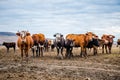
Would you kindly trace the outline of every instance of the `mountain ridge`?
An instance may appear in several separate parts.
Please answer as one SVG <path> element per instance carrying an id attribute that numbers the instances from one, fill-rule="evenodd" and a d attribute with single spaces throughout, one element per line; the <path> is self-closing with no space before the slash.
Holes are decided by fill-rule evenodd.
<path id="1" fill-rule="evenodd" d="M 13 32 L 0 32 L 0 36 L 14 36 L 17 35 Z"/>

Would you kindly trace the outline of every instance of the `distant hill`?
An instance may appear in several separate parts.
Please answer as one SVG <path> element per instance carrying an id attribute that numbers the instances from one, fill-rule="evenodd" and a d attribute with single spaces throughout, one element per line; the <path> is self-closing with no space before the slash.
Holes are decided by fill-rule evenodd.
<path id="1" fill-rule="evenodd" d="M 0 36 L 15 36 L 16 34 L 12 32 L 0 32 Z"/>
<path id="2" fill-rule="evenodd" d="M 2 44 L 4 42 L 16 42 L 17 38 L 16 34 L 12 32 L 0 32 L 0 44 Z"/>

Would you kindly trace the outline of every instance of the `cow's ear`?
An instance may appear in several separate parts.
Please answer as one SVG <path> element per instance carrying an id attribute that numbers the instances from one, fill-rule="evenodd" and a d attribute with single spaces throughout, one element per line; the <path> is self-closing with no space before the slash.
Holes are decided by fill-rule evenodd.
<path id="1" fill-rule="evenodd" d="M 25 34 L 28 36 L 30 36 L 30 33 L 28 32 Z"/>
<path id="2" fill-rule="evenodd" d="M 63 37 L 63 35 L 60 36 Z"/>
<path id="3" fill-rule="evenodd" d="M 56 35 L 52 35 L 55 37 L 56 37 Z"/>
<path id="4" fill-rule="evenodd" d="M 106 37 L 109 38 L 109 36 Z"/>
<path id="5" fill-rule="evenodd" d="M 115 38 L 115 36 L 112 37 Z"/>
<path id="6" fill-rule="evenodd" d="M 20 33 L 16 33 L 17 36 L 20 36 Z"/>

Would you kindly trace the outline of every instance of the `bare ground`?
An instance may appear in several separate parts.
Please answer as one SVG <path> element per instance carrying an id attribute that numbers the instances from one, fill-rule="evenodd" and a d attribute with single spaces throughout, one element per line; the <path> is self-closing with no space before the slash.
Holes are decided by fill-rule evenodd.
<path id="1" fill-rule="evenodd" d="M 99 51 L 99 54 L 95 56 L 92 56 L 91 52 L 87 55 L 89 55 L 87 59 L 79 57 L 79 55 L 80 49 L 74 49 L 73 54 L 74 52 L 74 57 L 70 59 L 60 59 L 56 58 L 56 51 L 52 52 L 46 52 L 44 53 L 44 57 L 33 58 L 31 52 L 30 50 L 30 52 L 28 62 L 25 60 L 27 59 L 21 60 L 20 53 L 21 52 L 17 49 L 16 53 L 13 53 L 13 51 L 11 48 L 9 53 L 6 53 L 6 49 L 3 47 L 1 47 L 0 50 L 0 80 L 120 80 L 120 55 L 118 52 L 118 48 L 113 48 L 112 54 L 102 54 L 100 49 Z"/>

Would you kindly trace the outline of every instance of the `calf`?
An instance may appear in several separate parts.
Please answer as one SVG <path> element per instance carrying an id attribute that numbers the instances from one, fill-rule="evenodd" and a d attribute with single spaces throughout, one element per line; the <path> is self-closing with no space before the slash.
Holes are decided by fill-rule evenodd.
<path id="1" fill-rule="evenodd" d="M 13 48 L 14 49 L 14 53 L 16 48 L 16 43 L 14 42 L 3 42 L 3 44 L 1 45 L 3 45 L 7 48 L 7 52 L 9 52 L 9 48 Z"/>

